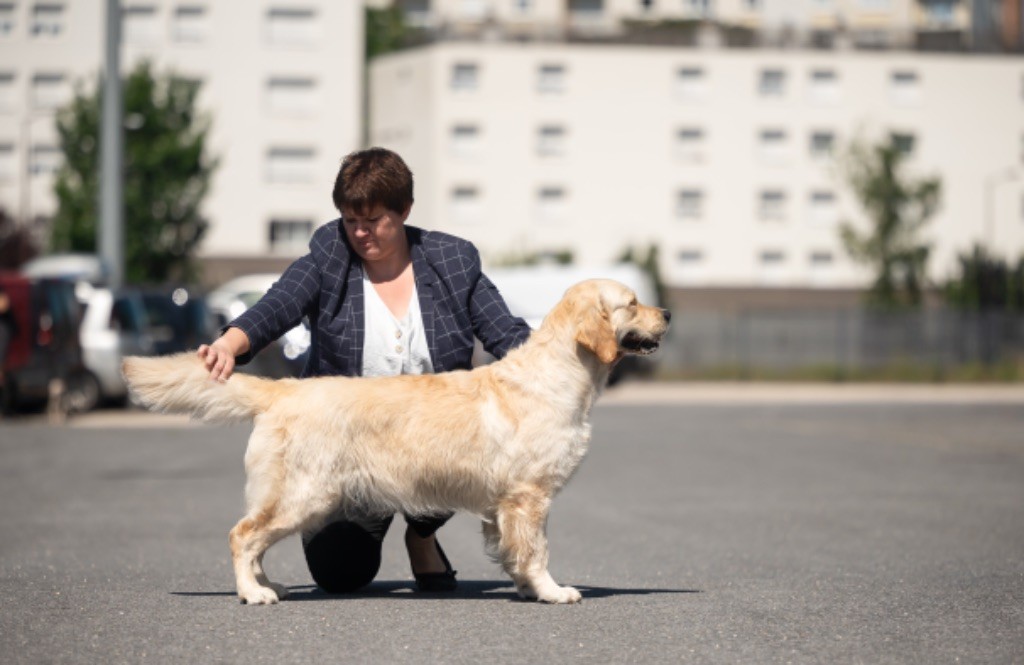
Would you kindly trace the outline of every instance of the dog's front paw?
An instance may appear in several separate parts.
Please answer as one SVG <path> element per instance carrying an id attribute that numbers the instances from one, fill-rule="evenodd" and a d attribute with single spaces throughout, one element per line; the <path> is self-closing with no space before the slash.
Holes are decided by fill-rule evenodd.
<path id="1" fill-rule="evenodd" d="M 240 591 L 239 594 L 240 599 L 243 604 L 258 605 L 275 604 L 279 602 L 279 597 L 275 590 L 270 588 L 259 586 L 244 592 Z"/>
<path id="2" fill-rule="evenodd" d="M 574 588 L 569 586 L 557 587 L 538 595 L 537 599 L 542 602 L 557 604 L 572 604 L 580 602 L 582 597 L 580 592 Z"/>

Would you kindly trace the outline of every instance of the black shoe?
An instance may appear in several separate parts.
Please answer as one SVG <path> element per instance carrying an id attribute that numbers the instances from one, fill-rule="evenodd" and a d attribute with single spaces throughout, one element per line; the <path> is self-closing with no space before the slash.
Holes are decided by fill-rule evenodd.
<path id="1" fill-rule="evenodd" d="M 422 592 L 445 592 L 454 591 L 457 587 L 456 572 L 452 567 L 439 543 L 435 540 L 437 551 L 441 558 L 446 568 L 445 572 L 419 573 L 413 572 L 416 583 L 417 589 Z"/>

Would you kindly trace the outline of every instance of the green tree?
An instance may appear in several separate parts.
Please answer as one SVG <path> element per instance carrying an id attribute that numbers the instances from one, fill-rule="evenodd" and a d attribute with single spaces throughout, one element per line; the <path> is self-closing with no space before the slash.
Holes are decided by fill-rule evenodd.
<path id="1" fill-rule="evenodd" d="M 652 282 L 659 305 L 664 306 L 667 301 L 666 287 L 661 274 L 659 256 L 659 247 L 655 244 L 650 244 L 645 251 L 631 245 L 626 248 L 619 257 L 618 263 L 633 263 L 648 274 Z"/>
<path id="2" fill-rule="evenodd" d="M 380 8 L 365 7 L 365 63 L 380 55 L 398 50 L 405 46 L 410 36 L 410 30 L 405 24 L 403 11 L 399 6 Z"/>
<path id="3" fill-rule="evenodd" d="M 124 155 L 125 276 L 128 282 L 159 282 L 174 279 L 192 279 L 196 276 L 193 256 L 209 225 L 199 212 L 217 162 L 205 153 L 210 122 L 195 110 L 199 84 L 168 74 L 157 76 L 149 63 L 140 63 L 123 82 L 125 138 Z M 99 81 L 92 91 L 78 90 L 72 102 L 58 113 L 57 126 L 64 160 L 54 184 L 58 204 L 50 243 L 53 250 L 95 252 L 98 216 L 100 93 Z"/>
<path id="4" fill-rule="evenodd" d="M 997 310 L 1002 309 L 1018 312 L 1024 310 L 1024 255 L 1020 258 L 1015 266 L 1009 265 L 1006 260 L 993 256 L 980 244 L 976 244 L 969 253 L 963 253 L 958 256 L 958 273 L 945 285 L 944 295 L 948 303 L 961 308 L 980 310 Z"/>
<path id="5" fill-rule="evenodd" d="M 920 304 L 926 279 L 925 270 L 931 247 L 919 239 L 920 232 L 938 206 L 941 194 L 941 181 L 937 178 L 914 179 L 905 174 L 905 154 L 894 140 L 873 145 L 858 141 L 851 146 L 840 165 L 844 177 L 870 221 L 870 228 L 863 234 L 848 222 L 841 226 L 840 233 L 847 251 L 854 260 L 871 266 L 875 272 L 875 278 L 868 292 L 870 302 L 883 306 L 915 306 Z"/>
<path id="6" fill-rule="evenodd" d="M 0 270 L 15 270 L 38 254 L 39 249 L 36 236 L 31 228 L 26 225 L 17 223 L 13 217 L 9 215 L 5 209 L 0 208 Z"/>

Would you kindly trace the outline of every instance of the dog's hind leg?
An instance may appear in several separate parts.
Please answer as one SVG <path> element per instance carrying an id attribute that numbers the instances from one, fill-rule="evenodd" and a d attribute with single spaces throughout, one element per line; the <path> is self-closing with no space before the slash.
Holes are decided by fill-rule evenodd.
<path id="1" fill-rule="evenodd" d="M 554 603 L 575 603 L 581 599 L 580 591 L 568 586 L 559 586 L 552 578 L 547 570 L 548 558 L 548 549 L 545 531 L 551 498 L 539 488 L 520 488 L 500 502 L 497 515 L 497 529 L 500 534 L 498 544 L 498 557 L 504 569 L 512 577 L 520 597 Z M 485 538 L 489 536 L 487 526 L 485 526 Z"/>
<path id="2" fill-rule="evenodd" d="M 256 559 L 254 570 L 255 578 L 260 585 L 271 588 L 276 594 L 281 601 L 289 594 L 287 588 L 283 585 L 271 582 L 266 575 L 263 569 L 263 560 L 265 552 Z"/>
<path id="3" fill-rule="evenodd" d="M 229 534 L 229 541 L 231 549 L 238 596 L 244 604 L 270 604 L 278 602 L 279 598 L 276 592 L 268 585 L 263 584 L 260 578 L 267 579 L 260 564 L 263 554 L 270 545 L 267 527 L 270 518 L 264 513 L 248 516 L 239 521 Z"/>

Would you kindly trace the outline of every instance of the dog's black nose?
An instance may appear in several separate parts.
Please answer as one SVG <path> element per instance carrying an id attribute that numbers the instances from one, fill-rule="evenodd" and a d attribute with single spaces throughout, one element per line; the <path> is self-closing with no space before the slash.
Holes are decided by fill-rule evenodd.
<path id="1" fill-rule="evenodd" d="M 670 322 L 671 318 L 671 313 L 670 311 L 666 309 L 661 309 L 662 313 L 666 323 Z"/>

